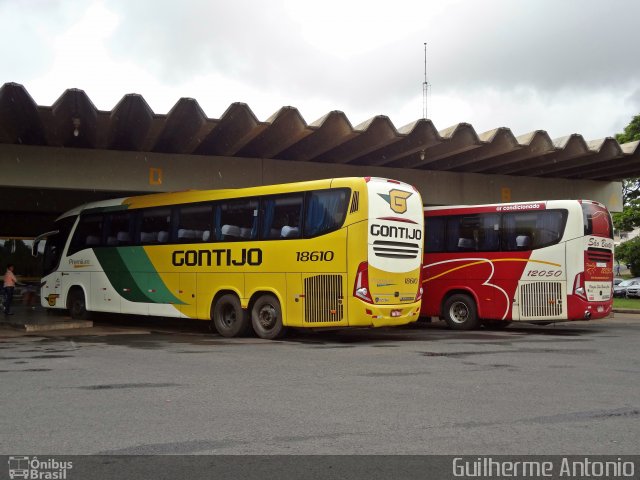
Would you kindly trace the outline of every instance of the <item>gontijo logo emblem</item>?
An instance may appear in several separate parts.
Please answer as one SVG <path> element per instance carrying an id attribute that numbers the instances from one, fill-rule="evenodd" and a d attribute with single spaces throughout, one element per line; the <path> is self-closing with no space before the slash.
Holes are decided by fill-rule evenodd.
<path id="1" fill-rule="evenodd" d="M 388 203 L 393 212 L 400 214 L 407 212 L 407 200 L 413 193 L 404 191 L 400 190 L 394 189 L 390 191 L 389 190 L 389 194 L 377 194 L 382 198 Z"/>

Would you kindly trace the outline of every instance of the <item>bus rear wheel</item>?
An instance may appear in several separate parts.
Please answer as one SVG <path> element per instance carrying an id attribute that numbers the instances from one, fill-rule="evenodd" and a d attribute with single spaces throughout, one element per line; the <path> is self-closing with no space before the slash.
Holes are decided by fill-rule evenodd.
<path id="1" fill-rule="evenodd" d="M 446 300 L 443 306 L 443 310 L 444 318 L 449 328 L 460 330 L 471 330 L 478 327 L 479 322 L 476 305 L 474 301 L 469 295 L 463 294 L 454 294 Z"/>
<path id="2" fill-rule="evenodd" d="M 221 336 L 229 338 L 245 334 L 249 326 L 248 320 L 241 306 L 240 301 L 236 295 L 232 294 L 225 294 L 216 301 L 213 307 L 211 315 L 215 329 Z"/>
<path id="3" fill-rule="evenodd" d="M 76 287 L 69 291 L 67 303 L 67 307 L 69 311 L 70 315 L 72 319 L 80 320 L 84 320 L 88 318 L 89 314 L 86 308 L 86 303 L 84 293 L 80 288 Z"/>
<path id="4" fill-rule="evenodd" d="M 282 320 L 282 313 L 280 304 L 278 300 L 274 295 L 268 294 L 264 294 L 257 299 L 253 306 L 251 313 L 252 326 L 255 332 L 260 338 L 267 339 L 276 339 L 282 337 L 286 332 L 286 327 L 284 327 Z"/>

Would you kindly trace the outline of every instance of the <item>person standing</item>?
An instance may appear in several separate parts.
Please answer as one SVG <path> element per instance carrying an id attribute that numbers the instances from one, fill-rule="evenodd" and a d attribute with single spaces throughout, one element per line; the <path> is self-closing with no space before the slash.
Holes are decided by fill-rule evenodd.
<path id="1" fill-rule="evenodd" d="M 15 268 L 13 264 L 9 264 L 5 273 L 4 278 L 5 302 L 4 307 L 4 311 L 5 315 L 13 315 L 13 312 L 11 312 L 11 305 L 13 297 L 15 286 L 17 281 L 14 273 L 14 268 Z"/>

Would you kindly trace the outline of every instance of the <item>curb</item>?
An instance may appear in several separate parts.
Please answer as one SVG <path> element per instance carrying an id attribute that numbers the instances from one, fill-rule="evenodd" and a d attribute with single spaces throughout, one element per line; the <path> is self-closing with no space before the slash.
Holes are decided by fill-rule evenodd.
<path id="1" fill-rule="evenodd" d="M 640 310 L 638 309 L 619 308 L 616 308 L 612 309 L 612 312 L 617 313 L 623 313 L 636 314 L 640 314 Z"/>
<path id="2" fill-rule="evenodd" d="M 24 323 L 24 324 L 4 322 L 0 323 L 1 327 L 8 327 L 25 332 L 37 332 L 57 330 L 75 329 L 82 328 L 89 328 L 93 327 L 93 321 L 63 321 L 65 322 L 44 323 L 40 324 L 34 323 Z"/>

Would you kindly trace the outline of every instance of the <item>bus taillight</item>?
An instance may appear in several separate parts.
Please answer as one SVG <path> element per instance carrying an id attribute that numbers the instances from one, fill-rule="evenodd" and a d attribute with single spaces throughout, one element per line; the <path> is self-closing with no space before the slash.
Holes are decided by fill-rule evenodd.
<path id="1" fill-rule="evenodd" d="M 580 272 L 580 273 L 576 275 L 574 282 L 574 286 L 573 290 L 575 294 L 586 300 L 586 294 L 584 286 L 584 272 Z"/>
<path id="2" fill-rule="evenodd" d="M 368 303 L 373 303 L 373 299 L 371 297 L 369 289 L 368 276 L 368 262 L 361 262 L 358 268 L 355 280 L 354 289 L 353 295 L 358 298 Z"/>

